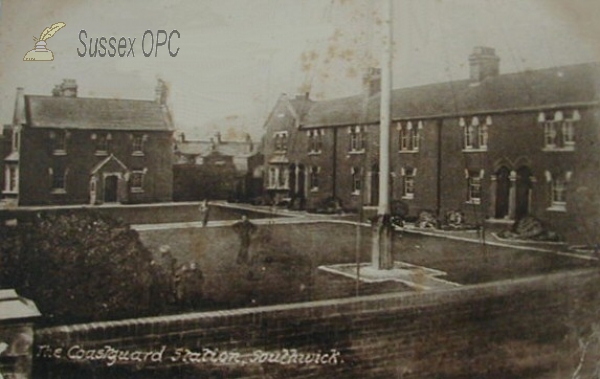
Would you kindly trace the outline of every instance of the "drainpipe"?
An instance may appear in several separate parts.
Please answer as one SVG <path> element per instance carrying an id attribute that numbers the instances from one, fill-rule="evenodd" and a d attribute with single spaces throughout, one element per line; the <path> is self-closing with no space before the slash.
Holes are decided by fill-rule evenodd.
<path id="1" fill-rule="evenodd" d="M 334 127 L 333 130 L 333 140 L 332 167 L 332 195 L 333 199 L 337 198 L 336 190 L 337 174 L 337 154 L 338 132 L 338 128 Z"/>
<path id="2" fill-rule="evenodd" d="M 436 195 L 436 213 L 439 218 L 441 211 L 442 191 L 441 193 L 442 181 L 442 130 L 443 120 L 439 119 L 437 122 L 437 162 Z"/>

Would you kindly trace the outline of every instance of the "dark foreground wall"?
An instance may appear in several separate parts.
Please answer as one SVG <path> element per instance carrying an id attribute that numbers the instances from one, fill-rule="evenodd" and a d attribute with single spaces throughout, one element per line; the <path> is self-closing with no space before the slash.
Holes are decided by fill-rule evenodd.
<path id="1" fill-rule="evenodd" d="M 584 327 L 588 314 L 597 308 L 598 272 L 587 270 L 459 288 L 451 291 L 378 295 L 360 298 L 253 308 L 50 328 L 36 331 L 35 378 L 343 378 L 519 378 L 570 377 L 578 361 L 575 331 Z M 121 362 L 111 365 L 115 357 L 113 349 L 121 350 Z M 181 362 L 185 348 L 198 353 L 187 356 L 188 362 Z M 301 363 L 310 354 L 309 363 Z M 220 359 L 229 363 L 215 363 Z"/>

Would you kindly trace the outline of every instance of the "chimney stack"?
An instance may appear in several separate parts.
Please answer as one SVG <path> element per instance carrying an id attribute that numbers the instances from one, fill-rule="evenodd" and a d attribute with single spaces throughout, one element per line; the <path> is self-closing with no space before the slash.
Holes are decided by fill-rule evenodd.
<path id="1" fill-rule="evenodd" d="M 499 75 L 499 66 L 500 58 L 495 53 L 495 49 L 488 47 L 479 46 L 473 49 L 473 53 L 469 56 L 470 70 L 470 79 L 472 83 L 478 83 L 489 77 L 493 77 Z"/>
<path id="2" fill-rule="evenodd" d="M 168 89 L 167 85 L 162 79 L 158 79 L 158 81 L 157 85 L 155 89 L 155 101 L 161 105 L 162 106 L 167 106 Z"/>
<path id="3" fill-rule="evenodd" d="M 381 92 L 381 69 L 379 68 L 369 67 L 363 76 L 363 85 L 364 91 L 368 96 L 372 96 L 377 94 Z"/>
<path id="4" fill-rule="evenodd" d="M 16 91 L 15 107 L 13 117 L 13 126 L 20 127 L 25 121 L 24 97 L 24 87 L 18 87 Z"/>
<path id="5" fill-rule="evenodd" d="M 245 143 L 247 143 L 248 149 L 248 153 L 250 153 L 253 151 L 253 147 L 254 147 L 252 139 L 249 133 L 246 133 L 245 136 Z"/>
<path id="6" fill-rule="evenodd" d="M 53 96 L 72 97 L 77 97 L 78 86 L 75 79 L 63 79 L 63 81 L 60 85 L 55 87 L 52 92 Z"/>
<path id="7" fill-rule="evenodd" d="M 216 142 L 217 144 L 221 144 L 222 142 L 221 138 L 221 134 L 220 132 L 216 132 L 215 135 Z"/>

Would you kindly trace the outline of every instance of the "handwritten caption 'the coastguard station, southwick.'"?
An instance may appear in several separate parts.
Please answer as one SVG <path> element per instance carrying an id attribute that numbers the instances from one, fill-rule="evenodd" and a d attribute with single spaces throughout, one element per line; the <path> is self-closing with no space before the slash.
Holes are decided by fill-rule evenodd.
<path id="1" fill-rule="evenodd" d="M 134 48 L 137 38 L 123 37 L 118 38 L 113 36 L 109 37 L 103 37 L 88 38 L 88 34 L 86 30 L 80 30 L 79 35 L 79 40 L 83 47 L 77 47 L 77 52 L 80 57 L 126 57 L 133 58 L 139 49 Z M 176 46 L 175 38 L 179 39 L 182 36 L 178 30 L 173 30 L 168 33 L 164 30 L 157 30 L 156 34 L 151 30 L 146 30 L 143 34 L 141 40 L 141 51 L 144 57 L 158 57 L 160 47 L 162 52 L 165 48 L 171 57 L 176 57 L 179 53 L 180 48 Z"/>
<path id="2" fill-rule="evenodd" d="M 201 348 L 197 350 L 192 350 L 185 348 L 177 348 L 167 349 L 166 345 L 156 350 L 134 350 L 118 349 L 108 345 L 98 348 L 85 348 L 79 345 L 74 345 L 67 348 L 44 345 L 39 345 L 35 354 L 38 358 L 53 359 L 64 359 L 72 361 L 94 361 L 111 366 L 118 364 L 197 364 L 237 365 L 256 364 L 267 363 L 285 365 L 335 365 L 343 363 L 339 351 L 333 349 L 328 352 L 300 352 L 295 349 L 285 349 L 270 351 L 256 350 L 244 354 L 234 351 L 226 351 L 215 348 Z"/>

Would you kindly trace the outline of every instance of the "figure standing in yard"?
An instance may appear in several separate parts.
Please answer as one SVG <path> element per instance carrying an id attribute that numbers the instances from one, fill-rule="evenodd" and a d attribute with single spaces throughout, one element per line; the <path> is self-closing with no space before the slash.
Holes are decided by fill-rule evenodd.
<path id="1" fill-rule="evenodd" d="M 204 280 L 202 272 L 196 262 L 189 262 L 180 266 L 175 275 L 176 301 L 186 309 L 195 309 L 200 305 L 203 297 L 203 282 Z"/>
<path id="2" fill-rule="evenodd" d="M 233 225 L 233 229 L 237 232 L 240 239 L 240 246 L 236 262 L 239 264 L 243 263 L 245 264 L 249 263 L 250 259 L 249 250 L 250 246 L 250 242 L 252 234 L 256 231 L 256 227 L 253 223 L 248 220 L 246 215 L 242 215 L 241 220 L 237 222 Z"/>
<path id="3" fill-rule="evenodd" d="M 201 217 L 202 226 L 205 227 L 207 224 L 209 216 L 209 211 L 208 200 L 205 199 L 200 203 L 199 210 Z"/>

